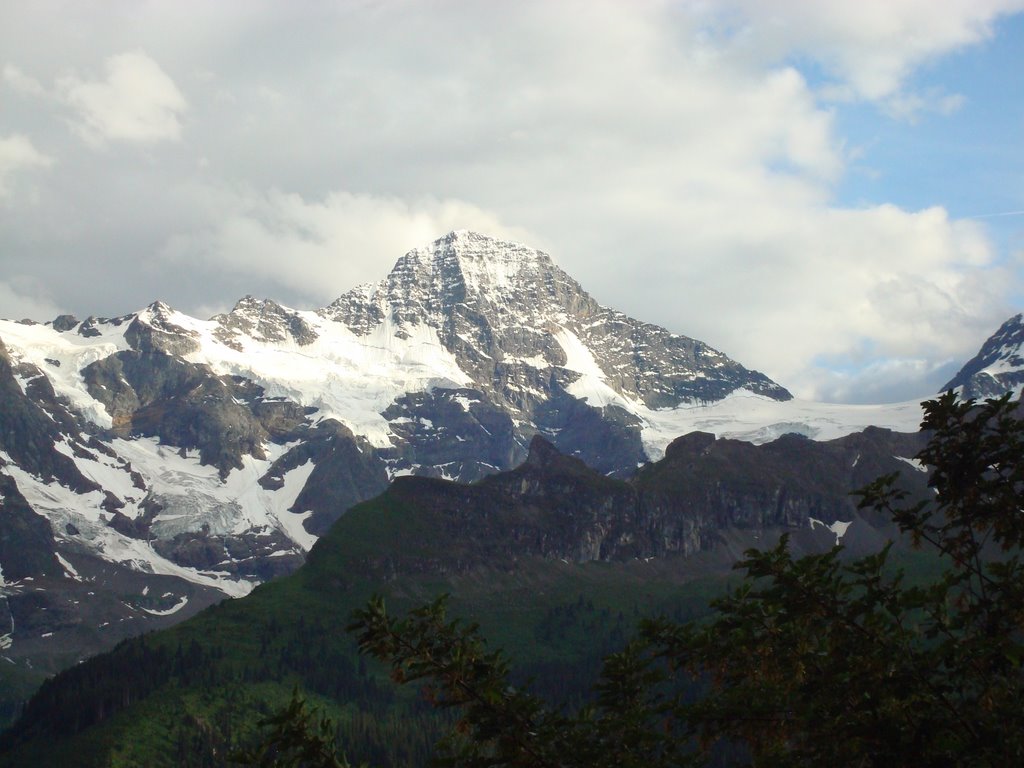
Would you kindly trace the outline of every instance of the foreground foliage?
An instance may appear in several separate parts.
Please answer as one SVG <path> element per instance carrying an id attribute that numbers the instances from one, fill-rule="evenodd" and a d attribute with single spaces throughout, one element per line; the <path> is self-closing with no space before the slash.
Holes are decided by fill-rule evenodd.
<path id="1" fill-rule="evenodd" d="M 261 721 L 258 725 L 270 729 L 265 738 L 257 747 L 240 751 L 232 756 L 233 760 L 242 764 L 264 768 L 296 768 L 303 766 L 322 768 L 352 768 L 346 758 L 340 754 L 336 741 L 334 725 L 319 713 L 310 710 L 296 688 L 288 705 L 278 713 Z"/>
<path id="2" fill-rule="evenodd" d="M 590 703 L 579 709 L 560 708 L 509 682 L 509 660 L 500 652 L 489 652 L 476 627 L 448 619 L 444 598 L 397 619 L 378 598 L 356 614 L 352 627 L 362 651 L 388 664 L 398 683 L 418 683 L 431 703 L 458 712 L 456 730 L 439 745 L 437 763 L 455 766 L 622 766 L 665 766 L 746 763 L 768 766 L 830 765 L 835 766 L 1003 766 L 1024 764 L 1024 696 L 1022 690 L 1024 576 L 1019 555 L 1024 532 L 1024 427 L 1009 396 L 980 405 L 959 402 L 950 394 L 925 404 L 924 427 L 934 435 L 918 459 L 930 468 L 935 501 L 907 505 L 890 475 L 861 491 L 861 506 L 891 517 L 917 544 L 937 550 L 947 567 L 938 581 L 913 585 L 889 565 L 889 549 L 854 561 L 845 560 L 840 546 L 825 554 L 793 558 L 784 541 L 770 551 L 749 551 L 737 567 L 747 572 L 743 584 L 716 604 L 718 611 L 710 622 L 684 624 L 664 619 L 642 621 L 638 635 L 620 652 L 608 657 Z"/>

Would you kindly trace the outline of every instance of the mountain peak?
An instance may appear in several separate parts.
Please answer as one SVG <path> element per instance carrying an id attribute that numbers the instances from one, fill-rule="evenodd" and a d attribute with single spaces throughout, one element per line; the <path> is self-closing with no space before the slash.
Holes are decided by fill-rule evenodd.
<path id="1" fill-rule="evenodd" d="M 548 254 L 520 243 L 468 230 L 454 230 L 426 246 L 412 250 L 394 267 L 400 273 L 414 264 L 418 273 L 426 272 L 439 277 L 442 284 L 461 282 L 470 292 L 487 292 L 507 290 L 522 281 L 546 275 L 557 268 Z"/>
<path id="2" fill-rule="evenodd" d="M 250 315 L 273 314 L 279 314 L 285 311 L 285 308 L 275 301 L 267 298 L 259 299 L 251 295 L 246 295 L 237 301 L 229 313 L 229 315 L 238 315 L 243 314 Z"/>
<path id="3" fill-rule="evenodd" d="M 174 312 L 174 309 L 170 305 L 163 301 L 158 299 L 149 304 L 144 311 L 154 315 L 167 315 Z"/>
<path id="4" fill-rule="evenodd" d="M 942 391 L 959 389 L 962 397 L 978 399 L 999 396 L 1009 391 L 1020 392 L 1024 385 L 1024 314 L 1017 314 L 1004 322 L 994 334 L 985 342 L 976 356 L 966 363 L 954 377 L 943 386 Z"/>
<path id="5" fill-rule="evenodd" d="M 527 416 L 554 392 L 562 391 L 597 405 L 615 404 L 630 411 L 638 401 L 651 408 L 673 407 L 683 402 L 714 402 L 741 388 L 784 401 L 792 395 L 757 371 L 750 371 L 699 341 L 629 317 L 600 305 L 545 252 L 516 242 L 467 230 L 456 230 L 402 256 L 382 283 L 350 291 L 318 314 L 346 325 L 356 336 L 367 336 L 376 329 L 402 340 L 430 333 L 466 374 L 496 400 Z"/>
<path id="6" fill-rule="evenodd" d="M 251 294 L 247 294 L 236 302 L 232 308 L 231 313 L 246 310 L 257 307 L 263 303 Z"/>
<path id="7" fill-rule="evenodd" d="M 497 247 L 510 245 L 528 250 L 534 250 L 523 244 L 497 236 L 470 229 L 459 229 L 451 231 L 431 242 L 430 247 L 435 248 L 442 244 L 464 245 L 479 244 L 492 244 Z"/>
<path id="8" fill-rule="evenodd" d="M 529 446 L 528 456 L 525 463 L 531 466 L 544 467 L 556 460 L 562 457 L 562 455 L 553 444 L 539 434 L 537 434 L 532 439 Z"/>
<path id="9" fill-rule="evenodd" d="M 270 299 L 258 299 L 248 294 L 236 302 L 230 313 L 217 315 L 211 318 L 220 325 L 215 334 L 224 343 L 239 350 L 239 338 L 243 336 L 269 343 L 278 343 L 290 340 L 303 347 L 317 339 L 317 333 L 299 313 Z"/>

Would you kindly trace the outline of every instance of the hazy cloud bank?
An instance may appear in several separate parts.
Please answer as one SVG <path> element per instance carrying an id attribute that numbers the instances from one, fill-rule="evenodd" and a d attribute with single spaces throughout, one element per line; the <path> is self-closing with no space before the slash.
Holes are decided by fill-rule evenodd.
<path id="1" fill-rule="evenodd" d="M 0 124 L 0 241 L 6 273 L 31 279 L 35 298 L 21 303 L 14 282 L 0 291 L 0 315 L 15 315 L 18 306 L 118 315 L 160 297 L 188 311 L 222 309 L 247 292 L 302 306 L 323 305 L 357 283 L 381 278 L 402 252 L 455 228 L 477 229 L 542 246 L 602 302 L 710 343 L 803 395 L 845 399 L 881 399 L 927 392 L 953 360 L 963 361 L 1009 312 L 1021 287 L 1020 270 L 977 222 L 952 219 L 942 205 L 907 211 L 882 199 L 854 205 L 836 200 L 836 189 L 867 148 L 847 144 L 839 111 L 845 103 L 873 104 L 880 120 L 930 120 L 971 107 L 962 93 L 917 83 L 915 73 L 933 62 L 989 40 L 1001 15 L 1021 9 L 1021 2 L 952 2 L 939 14 L 928 2 L 735 3 L 424 3 L 324 4 L 224 3 L 202 7 L 163 4 L 66 7 L 42 3 L 5 12 Z"/>

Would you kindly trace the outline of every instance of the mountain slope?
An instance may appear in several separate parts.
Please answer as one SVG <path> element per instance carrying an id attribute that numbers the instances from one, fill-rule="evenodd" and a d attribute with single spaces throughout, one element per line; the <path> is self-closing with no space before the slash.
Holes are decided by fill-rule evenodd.
<path id="1" fill-rule="evenodd" d="M 326 308 L 304 312 L 247 296 L 228 313 L 200 321 L 159 302 L 123 317 L 77 319 L 64 315 L 46 324 L 0 322 L 0 476 L 8 488 L 0 530 L 22 556 L 17 566 L 1 560 L 0 603 L 15 601 L 22 611 L 0 654 L 25 668 L 53 670 L 147 627 L 185 617 L 219 595 L 243 596 L 257 584 L 295 569 L 321 534 L 348 508 L 381 492 L 392 479 L 413 475 L 471 481 L 521 464 L 536 434 L 609 477 L 626 478 L 648 461 L 659 459 L 673 438 L 696 429 L 762 443 L 790 431 L 826 440 L 875 424 L 914 431 L 920 418 L 916 403 L 890 408 L 832 406 L 794 401 L 783 388 L 704 344 L 603 308 L 542 251 L 469 232 L 455 232 L 403 256 L 382 282 L 350 291 Z"/>
<path id="2" fill-rule="evenodd" d="M 374 758 L 379 737 L 351 725 L 365 712 L 378 722 L 411 718 L 392 741 L 424 726 L 414 703 L 392 694 L 375 670 L 359 669 L 349 638 L 339 631 L 351 610 L 379 591 L 399 606 L 409 606 L 448 591 L 458 612 L 479 618 L 489 636 L 527 664 L 521 673 L 543 673 L 541 683 L 552 696 L 575 695 L 598 656 L 622 641 L 635 616 L 661 610 L 682 617 L 703 610 L 708 596 L 721 588 L 737 550 L 790 532 L 795 549 L 829 549 L 839 536 L 861 551 L 876 549 L 892 531 L 857 513 L 848 483 L 873 478 L 877 472 L 898 471 L 911 498 L 927 498 L 927 476 L 900 458 L 920 449 L 922 437 L 874 430 L 835 441 L 819 443 L 793 436 L 762 446 L 697 434 L 676 440 L 665 457 L 628 482 L 602 476 L 537 437 L 523 466 L 467 485 L 431 478 L 401 477 L 383 494 L 350 510 L 312 549 L 305 565 L 294 575 L 260 587 L 251 596 L 220 605 L 167 632 L 140 639 L 70 670 L 43 688 L 5 741 L 5 765 L 52 763 L 58 754 L 77 754 L 81 765 L 107 764 L 114 751 L 128 751 L 135 762 L 150 765 L 181 763 L 180 747 L 196 762 L 250 733 L 257 709 L 284 697 L 296 681 L 309 689 L 346 723 L 346 748 L 354 759 Z M 175 735 L 156 752 L 140 747 L 154 731 Z"/>
<path id="3" fill-rule="evenodd" d="M 776 399 L 790 400 L 790 393 L 761 374 L 746 369 L 705 344 L 635 320 L 598 304 L 544 253 L 524 246 L 465 231 L 453 232 L 429 246 L 406 253 L 383 283 L 352 290 L 323 312 L 363 336 L 389 318 L 398 336 L 413 335 L 422 324 L 435 330 L 441 343 L 475 382 L 527 412 L 539 395 L 535 372 L 560 367 L 566 369 L 565 385 L 570 386 L 591 373 L 573 365 L 573 357 L 586 357 L 612 392 L 642 402 L 649 407 L 672 407 L 684 402 L 719 400 L 739 387 Z"/>
<path id="4" fill-rule="evenodd" d="M 985 342 L 976 356 L 966 363 L 954 377 L 943 386 L 942 391 L 958 390 L 963 398 L 981 399 L 1000 396 L 1010 391 L 1019 396 L 1024 383 L 1024 315 L 1018 314 L 1005 321 L 995 333 Z"/>

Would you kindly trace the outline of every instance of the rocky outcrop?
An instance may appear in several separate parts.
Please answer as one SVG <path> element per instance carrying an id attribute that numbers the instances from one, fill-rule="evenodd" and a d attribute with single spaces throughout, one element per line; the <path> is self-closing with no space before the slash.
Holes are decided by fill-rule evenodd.
<path id="1" fill-rule="evenodd" d="M 247 296 L 237 302 L 230 313 L 215 316 L 212 320 L 216 321 L 219 325 L 215 333 L 217 338 L 236 349 L 243 349 L 240 340 L 245 338 L 274 343 L 290 341 L 300 346 L 307 346 L 316 341 L 318 335 L 309 323 L 297 312 L 287 309 L 269 299 L 259 300 Z"/>
<path id="2" fill-rule="evenodd" d="M 70 423 L 63 425 L 70 433 L 62 433 L 59 422 L 29 397 L 19 384 L 6 348 L 0 340 L 0 448 L 21 468 L 48 481 L 56 480 L 80 494 L 99 489 L 98 485 L 84 477 L 69 457 L 56 449 L 56 444 L 66 442 L 79 450 L 83 450 L 77 428 L 64 409 L 58 407 L 52 388 L 39 371 L 21 371 L 32 376 L 25 388 L 35 387 L 42 401 L 53 405 L 55 414 L 59 409 Z"/>
<path id="3" fill-rule="evenodd" d="M 535 412 L 535 419 L 540 432 L 562 452 L 580 459 L 593 469 L 603 474 L 621 478 L 632 477 L 636 469 L 648 459 L 641 440 L 640 419 L 624 409 L 613 405 L 598 409 L 556 388 L 550 398 L 538 406 Z"/>
<path id="4" fill-rule="evenodd" d="M 247 394 L 244 385 L 238 385 L 232 380 L 216 376 L 207 368 L 158 351 L 142 352 L 135 350 L 119 352 L 89 365 L 81 373 L 90 394 L 105 406 L 111 417 L 113 433 L 123 437 L 138 435 L 158 437 L 168 444 L 187 450 L 198 449 L 202 463 L 215 465 L 224 476 L 232 469 L 241 467 L 243 454 L 263 458 L 263 444 L 269 436 L 259 419 L 236 395 Z"/>
<path id="5" fill-rule="evenodd" d="M 864 432 L 827 442 L 816 442 L 794 433 L 760 446 L 736 440 L 718 440 L 708 433 L 693 433 L 673 441 L 662 461 L 642 469 L 635 481 L 640 494 L 641 515 L 648 525 L 654 522 L 661 545 L 649 554 L 656 555 L 672 552 L 691 554 L 714 545 L 720 531 L 729 528 L 807 527 L 810 518 L 829 524 L 839 520 L 848 521 L 860 515 L 853 492 L 884 474 L 899 471 L 908 491 L 926 498 L 926 474 L 909 469 L 909 464 L 897 457 L 912 457 L 924 446 L 922 437 L 873 428 Z"/>
<path id="6" fill-rule="evenodd" d="M 439 387 L 427 392 L 412 393 L 398 397 L 383 413 L 394 436 L 394 449 L 384 450 L 393 474 L 414 474 L 470 482 L 520 463 L 525 457 L 524 439 L 509 413 L 492 402 L 485 392 L 468 388 L 452 389 Z"/>
<path id="7" fill-rule="evenodd" d="M 954 377 L 942 387 L 942 392 L 959 389 L 963 398 L 981 399 L 998 397 L 1008 392 L 1019 393 L 1024 386 L 1024 315 L 1018 314 L 1006 321 L 984 344 L 976 356 L 966 363 Z"/>
<path id="8" fill-rule="evenodd" d="M 289 573 L 296 569 L 304 559 L 303 553 L 278 531 L 269 529 L 250 531 L 234 535 L 212 534 L 207 530 L 181 532 L 170 539 L 155 540 L 154 546 L 162 555 L 179 565 L 204 571 L 217 570 L 243 577 L 253 578 L 264 581 Z"/>
<path id="9" fill-rule="evenodd" d="M 57 316 L 52 322 L 53 329 L 60 332 L 69 331 L 75 328 L 79 322 L 75 316 L 68 314 L 64 314 Z"/>
<path id="10" fill-rule="evenodd" d="M 576 458 L 565 456 L 541 436 L 533 439 L 527 460 L 515 470 L 493 475 L 471 486 L 424 478 L 399 477 L 381 498 L 366 508 L 395 510 L 418 541 L 396 540 L 358 564 L 390 577 L 403 573 L 461 572 L 480 567 L 511 569 L 520 558 L 536 557 L 581 562 L 691 555 L 718 547 L 727 531 L 747 531 L 753 539 L 769 531 L 800 531 L 803 543 L 828 548 L 836 536 L 826 527 L 838 521 L 859 520 L 866 526 L 887 524 L 859 513 L 852 491 L 888 472 L 899 472 L 904 489 L 914 498 L 928 498 L 927 476 L 899 457 L 914 455 L 923 445 L 921 437 L 874 429 L 842 439 L 820 443 L 792 434 L 760 447 L 696 432 L 675 441 L 664 459 L 643 469 L 632 481 L 621 481 L 596 473 Z M 418 543 L 424 531 L 429 531 L 429 544 Z M 329 538 L 310 555 L 315 557 L 319 548 L 330 550 Z"/>
<path id="11" fill-rule="evenodd" d="M 417 325 L 434 327 L 442 343 L 493 400 L 528 412 L 551 393 L 535 372 L 566 367 L 569 362 L 565 345 L 581 342 L 613 390 L 653 407 L 671 407 L 682 402 L 718 400 L 741 387 L 776 399 L 790 399 L 790 393 L 760 373 L 749 370 L 701 342 L 634 319 L 600 305 L 542 251 L 472 232 L 461 231 L 448 234 L 428 247 L 414 250 L 402 257 L 385 280 L 378 284 L 354 289 L 320 312 L 324 316 L 345 324 L 354 334 L 365 335 L 389 318 L 397 335 L 409 336 Z M 567 373 L 570 381 L 579 374 Z"/>
<path id="12" fill-rule="evenodd" d="M 63 571 L 55 555 L 56 546 L 50 524 L 33 510 L 19 491 L 14 480 L 0 473 L 0 584 L 29 577 L 35 578 L 60 575 Z M 5 633 L 5 628 L 0 621 L 0 634 Z"/>
<path id="13" fill-rule="evenodd" d="M 349 508 L 359 502 L 377 495 L 387 487 L 388 477 L 384 463 L 366 441 L 357 438 L 350 430 L 334 420 L 326 420 L 307 432 L 302 442 L 290 450 L 277 460 L 259 481 L 261 486 L 268 489 L 282 488 L 286 473 L 312 462 L 314 467 L 290 509 L 292 513 L 301 514 L 308 511 L 313 513 L 304 525 L 306 530 L 316 535 L 322 534 Z"/>
<path id="14" fill-rule="evenodd" d="M 131 321 L 124 334 L 125 339 L 132 349 L 144 353 L 157 352 L 175 356 L 185 356 L 200 349 L 194 333 L 174 323 L 170 318 L 171 308 L 161 302 L 155 302 Z"/>

